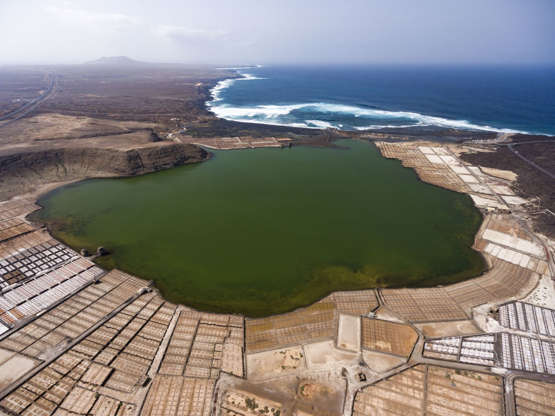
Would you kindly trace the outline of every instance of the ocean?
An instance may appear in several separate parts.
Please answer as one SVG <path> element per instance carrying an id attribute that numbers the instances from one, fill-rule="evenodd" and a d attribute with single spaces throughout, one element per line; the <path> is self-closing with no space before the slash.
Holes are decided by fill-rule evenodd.
<path id="1" fill-rule="evenodd" d="M 336 66 L 257 66 L 253 67 L 233 68 L 242 78 L 222 80 L 212 91 L 212 99 L 207 105 L 217 116 L 228 120 L 311 128 L 332 128 L 355 131 L 388 127 L 432 126 L 472 130 L 555 135 L 555 67 L 482 67 L 468 66 L 464 67 Z"/>

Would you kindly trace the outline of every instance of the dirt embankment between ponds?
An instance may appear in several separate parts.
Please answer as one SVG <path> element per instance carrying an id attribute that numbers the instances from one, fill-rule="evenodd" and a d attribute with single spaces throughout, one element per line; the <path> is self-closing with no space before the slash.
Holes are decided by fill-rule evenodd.
<path id="1" fill-rule="evenodd" d="M 44 149 L 28 149 L 8 154 L 0 155 L 0 200 L 5 200 L 17 195 L 34 192 L 48 184 L 70 182 L 95 177 L 133 176 L 157 171 L 180 165 L 202 161 L 209 157 L 209 153 L 198 146 L 171 142 L 153 142 L 129 148 L 107 147 L 67 147 Z"/>

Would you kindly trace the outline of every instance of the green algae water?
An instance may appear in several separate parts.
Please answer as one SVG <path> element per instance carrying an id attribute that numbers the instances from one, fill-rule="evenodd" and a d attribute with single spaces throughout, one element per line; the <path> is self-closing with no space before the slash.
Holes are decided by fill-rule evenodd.
<path id="1" fill-rule="evenodd" d="M 36 219 L 45 222 L 56 237 L 77 249 L 105 246 L 113 254 L 99 259 L 99 265 L 108 268 L 115 267 L 153 281 L 168 300 L 211 311 L 244 313 L 249 316 L 261 316 L 282 312 L 311 303 L 333 291 L 379 287 L 429 286 L 457 281 L 479 274 L 486 268 L 482 256 L 470 248 L 482 218 L 469 197 L 422 183 L 411 169 L 403 168 L 398 161 L 382 158 L 373 144 L 349 140 L 338 142 L 342 149 L 301 147 L 217 152 L 210 161 L 134 178 L 89 180 L 54 191 L 39 201 L 44 208 L 36 214 Z"/>

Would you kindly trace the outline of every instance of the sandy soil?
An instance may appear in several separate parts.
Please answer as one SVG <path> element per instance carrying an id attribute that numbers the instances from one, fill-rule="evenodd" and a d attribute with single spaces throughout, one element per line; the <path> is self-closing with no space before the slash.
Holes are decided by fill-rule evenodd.
<path id="1" fill-rule="evenodd" d="M 477 334 L 481 332 L 479 328 L 474 325 L 473 321 L 469 320 L 464 320 L 462 321 L 436 322 L 414 324 L 418 329 L 422 331 L 425 336 L 431 338 L 436 337 L 457 336 Z"/>
<path id="2" fill-rule="evenodd" d="M 285 349 L 275 350 L 252 354 L 247 355 L 247 368 L 248 378 L 253 380 L 260 379 L 265 379 L 292 373 L 298 370 L 306 369 L 306 363 L 302 347 L 299 346 Z"/>
<path id="3" fill-rule="evenodd" d="M 337 345 L 340 348 L 356 352 L 360 350 L 360 342 L 361 338 L 360 329 L 360 317 L 357 317 L 349 315 L 341 314 L 339 318 L 339 323 Z"/>
<path id="4" fill-rule="evenodd" d="M 554 283 L 551 277 L 547 276 L 543 276 L 538 283 L 537 287 L 525 298 L 523 300 L 530 303 L 548 308 L 555 309 L 555 296 Z"/>
<path id="5" fill-rule="evenodd" d="M 381 306 L 376 312 L 376 318 L 379 319 L 395 322 L 399 323 L 403 323 L 406 321 L 404 321 L 398 317 L 391 311 L 384 306 Z"/>
<path id="6" fill-rule="evenodd" d="M 35 360 L 23 356 L 4 349 L 0 349 L 0 389 L 2 389 L 17 379 L 25 373 L 33 368 L 36 364 Z"/>
<path id="7" fill-rule="evenodd" d="M 269 400 L 279 403 L 281 408 L 280 415 L 334 416 L 338 416 L 342 413 L 346 384 L 341 378 L 330 379 L 325 375 L 316 374 L 311 376 L 283 376 L 263 382 L 259 381 L 252 382 L 235 378 L 228 378 L 225 374 L 220 383 L 221 391 L 239 390 L 248 396 L 252 397 L 256 396 L 262 400 Z M 226 399 L 220 401 L 220 406 L 225 406 Z M 220 396 L 224 398 L 225 394 Z"/>
<path id="8" fill-rule="evenodd" d="M 404 363 L 406 360 L 400 357 L 396 357 L 388 354 L 371 351 L 363 351 L 362 355 L 365 362 L 371 370 L 380 373 L 385 372 Z"/>
<path id="9" fill-rule="evenodd" d="M 481 170 L 485 173 L 492 176 L 511 181 L 515 181 L 518 177 L 519 176 L 515 173 L 511 171 L 492 168 L 482 167 Z"/>
<path id="10" fill-rule="evenodd" d="M 306 353 L 307 366 L 310 368 L 321 366 L 341 363 L 345 363 L 345 365 L 355 365 L 359 357 L 359 353 L 354 353 L 341 350 L 335 347 L 333 341 L 324 341 L 321 342 L 305 345 L 304 349 Z"/>
<path id="11" fill-rule="evenodd" d="M 4 151 L 15 146 L 22 145 L 45 148 L 63 145 L 83 145 L 89 143 L 91 139 L 107 136 L 115 136 L 112 140 L 130 143 L 138 143 L 152 141 L 143 135 L 129 136 L 118 140 L 118 136 L 128 133 L 151 130 L 157 127 L 155 123 L 129 121 L 120 121 L 82 116 L 75 116 L 47 113 L 21 119 L 0 129 L 0 149 Z"/>

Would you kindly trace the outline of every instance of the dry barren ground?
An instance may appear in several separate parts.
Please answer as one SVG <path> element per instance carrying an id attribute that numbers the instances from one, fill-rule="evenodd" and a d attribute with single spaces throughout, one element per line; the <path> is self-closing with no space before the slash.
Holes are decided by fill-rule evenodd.
<path id="1" fill-rule="evenodd" d="M 81 65 L 57 67 L 17 68 L 0 68 L 0 80 L 5 80 L 0 91 L 0 116 L 21 108 L 43 94 L 50 81 L 55 80 L 51 93 L 27 114 L 23 118 L 0 120 L 0 199 L 5 200 L 17 194 L 43 192 L 54 184 L 58 185 L 90 177 L 121 176 L 146 173 L 182 164 L 201 161 L 208 157 L 208 153 L 194 145 L 165 140 L 165 133 L 176 126 L 176 120 L 196 120 L 203 117 L 213 117 L 203 108 L 210 87 L 219 78 L 230 75 L 214 69 L 181 66 L 137 64 L 125 67 L 98 65 Z"/>
<path id="2" fill-rule="evenodd" d="M 431 338 L 444 337 L 442 349 L 458 341 L 452 337 L 499 329 L 494 309 L 508 300 L 523 298 L 549 306 L 553 295 L 551 260 L 544 242 L 528 230 L 524 222 L 528 208 L 538 199 L 549 202 L 553 190 L 541 183 L 526 187 L 533 175 L 499 159 L 505 152 L 494 146 L 441 144 L 422 141 L 431 138 L 468 139 L 469 132 L 421 130 L 364 132 L 365 138 L 385 140 L 377 143 L 384 156 L 398 159 L 417 171 L 422 180 L 459 192 L 469 193 L 486 218 L 476 238 L 475 248 L 483 252 L 492 269 L 481 277 L 445 287 L 337 292 L 310 306 L 281 315 L 258 319 L 198 312 L 184 306 L 169 304 L 145 281 L 116 270 L 108 273 L 26 222 L 24 216 L 36 208 L 35 199 L 18 197 L 0 204 L 0 415 L 29 415 L 211 415 L 251 416 L 256 414 L 318 416 L 393 414 L 484 415 L 511 414 L 511 402 L 520 414 L 553 414 L 553 385 L 519 377 L 503 398 L 503 382 L 513 370 L 496 361 L 498 368 L 427 358 L 421 351 Z M 210 87 L 223 73 L 203 68 L 139 65 L 123 69 L 101 66 L 0 70 L 0 118 L 41 96 L 56 72 L 54 91 L 24 118 L 0 124 L 0 200 L 27 192 L 36 192 L 68 182 L 94 176 L 134 175 L 205 159 L 209 155 L 193 143 L 222 148 L 283 145 L 291 141 L 330 146 L 334 138 L 347 136 L 340 132 L 306 132 L 274 127 L 256 127 L 217 120 L 203 108 Z M 523 154 L 545 169 L 551 169 L 550 151 L 531 143 L 518 146 Z M 485 345 L 494 348 L 495 335 L 485 335 L 494 342 L 465 339 L 465 354 L 473 354 Z M 527 361 L 531 361 L 525 337 L 513 335 Z M 494 134 L 481 134 L 480 139 L 498 140 Z M 481 160 L 466 163 L 464 153 Z"/>

